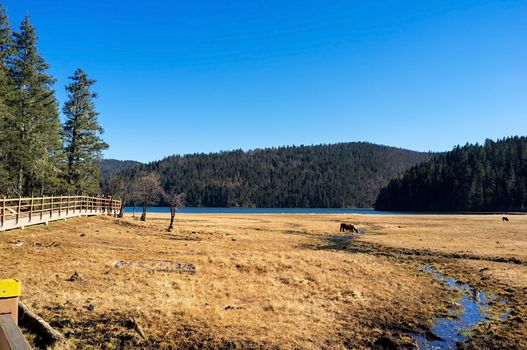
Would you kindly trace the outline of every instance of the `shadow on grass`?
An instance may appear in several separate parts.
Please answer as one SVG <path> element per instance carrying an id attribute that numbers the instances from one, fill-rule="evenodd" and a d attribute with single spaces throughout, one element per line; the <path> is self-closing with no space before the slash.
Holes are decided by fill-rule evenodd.
<path id="1" fill-rule="evenodd" d="M 386 256 L 395 258 L 401 260 L 421 258 L 426 259 L 435 259 L 439 258 L 450 259 L 461 259 L 486 261 L 507 263 L 527 266 L 527 261 L 522 260 L 514 257 L 488 256 L 475 255 L 467 253 L 452 253 L 428 250 L 429 249 L 417 249 L 394 247 L 384 245 L 365 241 L 360 239 L 357 235 L 327 235 L 319 234 L 311 236 L 318 238 L 320 243 L 312 243 L 300 245 L 299 248 L 321 250 L 339 250 L 351 253 L 362 253 L 380 256 Z"/>

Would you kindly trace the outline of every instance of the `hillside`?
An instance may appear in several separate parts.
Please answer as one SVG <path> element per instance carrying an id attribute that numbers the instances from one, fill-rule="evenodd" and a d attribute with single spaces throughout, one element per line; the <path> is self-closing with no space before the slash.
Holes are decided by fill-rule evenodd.
<path id="1" fill-rule="evenodd" d="M 527 137 L 514 137 L 496 141 L 487 140 L 484 145 L 468 145 L 454 148 L 451 152 L 435 157 L 427 162 L 409 169 L 403 176 L 390 182 L 388 186 L 382 190 L 376 202 L 375 209 L 380 210 L 428 211 L 525 211 L 527 204 Z"/>
<path id="2" fill-rule="evenodd" d="M 174 155 L 141 168 L 159 173 L 164 186 L 175 183 L 178 190 L 187 193 L 187 205 L 192 206 L 234 207 L 238 206 L 249 207 L 372 207 L 381 188 L 405 170 L 414 165 L 430 159 L 433 154 L 417 152 L 362 142 L 311 146 L 297 146 L 263 149 L 259 149 L 247 152 L 241 150 L 208 154 L 197 154 L 182 156 Z"/>
<path id="3" fill-rule="evenodd" d="M 106 159 L 102 159 L 100 163 L 101 171 L 103 178 L 108 176 L 112 174 L 116 174 L 124 171 L 138 166 L 143 164 L 137 161 L 127 160 Z"/>

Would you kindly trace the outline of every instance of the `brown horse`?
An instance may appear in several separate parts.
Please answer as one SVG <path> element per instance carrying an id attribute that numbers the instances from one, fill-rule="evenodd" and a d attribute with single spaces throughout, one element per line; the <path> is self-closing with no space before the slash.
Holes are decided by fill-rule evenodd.
<path id="1" fill-rule="evenodd" d="M 357 228 L 352 224 L 349 224 L 341 223 L 340 228 L 340 232 L 344 232 L 349 231 L 357 233 L 359 232 Z"/>

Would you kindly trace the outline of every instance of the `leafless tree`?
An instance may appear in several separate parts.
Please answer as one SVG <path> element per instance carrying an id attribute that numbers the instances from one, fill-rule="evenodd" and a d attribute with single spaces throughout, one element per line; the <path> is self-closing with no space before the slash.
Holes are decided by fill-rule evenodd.
<path id="1" fill-rule="evenodd" d="M 168 192 L 165 192 L 164 197 L 166 201 L 170 206 L 170 223 L 167 229 L 168 232 L 172 232 L 174 227 L 173 227 L 176 211 L 180 208 L 184 206 L 186 195 L 185 193 L 178 193 L 175 188 L 171 188 Z"/>
<path id="2" fill-rule="evenodd" d="M 132 218 L 136 219 L 136 210 L 138 205 L 141 204 L 141 198 L 139 198 L 132 185 L 132 189 L 128 202 L 129 204 L 132 208 Z"/>
<path id="3" fill-rule="evenodd" d="M 119 212 L 118 217 L 122 218 L 124 215 L 124 208 L 126 204 L 130 201 L 133 193 L 133 189 L 129 182 L 126 178 L 121 175 L 110 175 L 105 181 L 103 185 L 103 189 L 104 193 L 111 195 L 115 199 L 121 200 L 121 207 Z"/>
<path id="4" fill-rule="evenodd" d="M 160 184 L 160 180 L 158 175 L 153 173 L 139 173 L 133 184 L 133 190 L 134 194 L 143 206 L 143 209 L 140 221 L 146 221 L 146 216 L 148 204 L 149 205 L 157 204 L 163 192 L 163 190 Z"/>

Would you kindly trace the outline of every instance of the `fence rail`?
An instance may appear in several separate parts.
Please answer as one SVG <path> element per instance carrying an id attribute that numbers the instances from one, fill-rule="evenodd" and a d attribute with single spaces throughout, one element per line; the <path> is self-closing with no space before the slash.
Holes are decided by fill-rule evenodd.
<path id="1" fill-rule="evenodd" d="M 50 196 L 46 197 L 6 198 L 0 198 L 0 231 L 16 228 L 22 228 L 26 226 L 44 223 L 46 224 L 51 221 L 79 216 L 108 215 L 117 215 L 121 207 L 121 201 L 115 200 L 110 197 L 72 196 Z"/>

